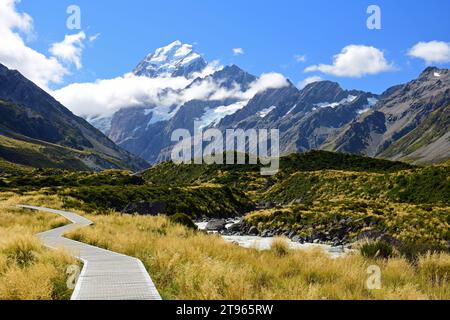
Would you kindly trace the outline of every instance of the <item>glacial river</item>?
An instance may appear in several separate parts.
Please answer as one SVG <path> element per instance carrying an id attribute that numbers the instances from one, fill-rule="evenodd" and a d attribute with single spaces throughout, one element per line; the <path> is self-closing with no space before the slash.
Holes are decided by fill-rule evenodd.
<path id="1" fill-rule="evenodd" d="M 269 250 L 275 237 L 265 237 L 265 238 L 257 236 L 222 236 L 223 239 L 228 242 L 237 244 L 245 248 L 254 248 L 260 250 Z M 304 244 L 292 241 L 287 239 L 289 246 L 292 250 L 302 250 L 321 249 L 328 253 L 333 258 L 337 258 L 342 256 L 350 251 L 341 247 L 334 247 L 329 245 L 319 244 L 306 243 Z M 200 230 L 206 230 L 207 222 L 200 222 L 196 224 Z"/>

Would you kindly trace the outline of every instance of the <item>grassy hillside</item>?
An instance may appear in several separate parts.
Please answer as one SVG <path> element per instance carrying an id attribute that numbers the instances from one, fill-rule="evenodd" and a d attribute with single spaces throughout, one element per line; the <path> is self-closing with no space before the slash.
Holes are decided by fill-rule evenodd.
<path id="1" fill-rule="evenodd" d="M 83 151 L 57 145 L 38 140 L 32 139 L 22 136 L 13 135 L 17 138 L 8 137 L 0 134 L 0 161 L 5 162 L 13 163 L 18 165 L 36 168 L 52 168 L 82 171 L 100 171 L 106 168 L 117 169 L 123 168 L 122 164 L 115 159 L 104 155 L 101 155 L 92 150 L 87 150 Z"/>
<path id="2" fill-rule="evenodd" d="M 405 245 L 417 247 L 419 243 L 437 249 L 446 249 L 450 242 L 450 171 L 448 166 L 418 167 L 403 163 L 344 154 L 337 154 L 320 151 L 314 151 L 303 154 L 293 154 L 281 159 L 279 173 L 272 177 L 261 177 L 258 166 L 219 166 L 162 164 L 145 172 L 144 177 L 149 183 L 171 185 L 199 185 L 207 183 L 232 186 L 247 194 L 252 201 L 264 208 L 255 211 L 246 217 L 245 224 L 256 227 L 259 232 L 266 231 L 271 234 L 294 234 L 307 241 L 317 239 L 334 243 L 351 242 L 368 233 L 378 234 L 402 241 Z"/>
<path id="3" fill-rule="evenodd" d="M 0 135 L 0 158 L 11 163 L 38 168 L 55 168 L 81 170 L 90 170 L 81 160 L 77 158 L 82 152 L 46 143 L 35 143 L 14 139 Z"/>
<path id="4" fill-rule="evenodd" d="M 32 167 L 28 167 L 9 162 L 3 159 L 0 159 L 0 176 L 10 175 L 17 174 L 22 174 L 33 171 Z"/>
<path id="5" fill-rule="evenodd" d="M 65 206 L 72 208 L 80 208 L 88 212 L 92 212 L 103 213 L 111 210 L 118 211 L 122 211 L 130 203 L 148 202 L 162 204 L 163 208 L 161 213 L 172 215 L 178 213 L 183 213 L 188 215 L 192 218 L 212 217 L 233 217 L 242 215 L 255 207 L 245 194 L 235 189 L 224 186 L 177 187 L 157 186 L 147 186 L 149 185 L 137 186 L 130 185 L 125 188 L 122 186 L 83 187 L 70 189 L 61 193 L 64 198 Z"/>
<path id="6" fill-rule="evenodd" d="M 288 204 L 293 201 L 307 203 L 317 200 L 324 200 L 336 198 L 347 198 L 373 200 L 381 199 L 395 202 L 421 204 L 450 205 L 450 167 L 429 167 L 425 168 L 388 173 L 379 173 L 325 170 L 306 172 L 297 172 L 274 179 L 274 185 L 261 195 L 264 200 L 270 200 L 280 204 Z"/>

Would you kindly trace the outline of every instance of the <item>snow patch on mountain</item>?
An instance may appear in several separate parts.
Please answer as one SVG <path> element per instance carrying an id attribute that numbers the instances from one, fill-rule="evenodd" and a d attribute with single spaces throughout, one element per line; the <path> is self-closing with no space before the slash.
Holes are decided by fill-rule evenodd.
<path id="1" fill-rule="evenodd" d="M 243 108 L 247 105 L 248 101 L 239 101 L 229 105 L 220 106 L 216 108 L 210 108 L 206 109 L 202 117 L 198 120 L 200 123 L 200 128 L 205 128 L 211 126 L 217 125 L 221 120 L 227 116 L 232 115 Z"/>
<path id="2" fill-rule="evenodd" d="M 173 118 L 179 110 L 181 106 L 159 106 L 159 107 L 152 109 L 148 109 L 144 112 L 147 112 L 147 115 L 152 114 L 152 116 L 147 125 L 146 130 L 153 124 L 160 122 L 167 121 Z"/>
<path id="3" fill-rule="evenodd" d="M 375 98 L 369 98 L 367 99 L 368 103 L 363 109 L 357 111 L 358 114 L 363 114 L 369 111 L 376 105 L 379 100 Z"/>
<path id="4" fill-rule="evenodd" d="M 271 107 L 264 109 L 259 112 L 258 111 L 258 116 L 261 118 L 266 118 L 271 112 L 277 108 L 277 106 L 271 106 Z"/>
<path id="5" fill-rule="evenodd" d="M 111 125 L 112 117 L 110 116 L 106 117 L 99 117 L 88 119 L 86 120 L 89 122 L 96 128 L 102 132 L 103 134 L 107 135 L 111 128 Z"/>
<path id="6" fill-rule="evenodd" d="M 323 108 L 329 108 L 327 107 L 335 108 L 341 105 L 347 104 L 351 103 L 357 99 L 357 96 L 349 95 L 348 97 L 338 102 L 330 103 L 331 102 L 326 102 L 315 104 L 316 107 Z"/>
<path id="7" fill-rule="evenodd" d="M 285 118 L 291 114 L 292 114 L 292 112 L 296 109 L 298 104 L 294 104 L 292 108 L 289 109 L 287 113 L 282 117 Z"/>

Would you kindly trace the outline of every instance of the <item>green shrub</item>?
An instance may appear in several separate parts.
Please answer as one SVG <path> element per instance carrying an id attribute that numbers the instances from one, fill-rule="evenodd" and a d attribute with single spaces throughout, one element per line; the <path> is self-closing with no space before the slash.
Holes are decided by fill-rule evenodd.
<path id="1" fill-rule="evenodd" d="M 171 222 L 175 224 L 179 224 L 184 226 L 190 229 L 197 230 L 198 228 L 189 216 L 185 214 L 181 213 L 177 213 L 169 217 Z"/>
<path id="2" fill-rule="evenodd" d="M 436 253 L 445 252 L 449 250 L 444 246 L 439 244 L 427 243 L 420 243 L 406 242 L 401 244 L 398 248 L 399 253 L 409 261 L 415 263 L 416 263 L 421 256 L 426 255 L 432 253 Z"/>
<path id="3" fill-rule="evenodd" d="M 360 249 L 361 255 L 367 258 L 376 258 L 387 259 L 393 256 L 393 250 L 394 252 L 392 245 L 391 245 L 385 241 L 381 240 L 382 241 L 368 242 L 362 245 Z"/>

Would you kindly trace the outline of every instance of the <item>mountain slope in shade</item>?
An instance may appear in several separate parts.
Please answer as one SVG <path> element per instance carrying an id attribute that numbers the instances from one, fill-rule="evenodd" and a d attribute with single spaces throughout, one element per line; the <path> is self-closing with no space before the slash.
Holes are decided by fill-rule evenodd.
<path id="1" fill-rule="evenodd" d="M 146 162 L 124 151 L 86 121 L 74 115 L 66 108 L 44 91 L 16 71 L 11 70 L 0 64 L 0 134 L 16 141 L 7 143 L 21 146 L 19 141 L 26 142 L 27 146 L 35 145 L 37 150 L 42 150 L 42 146 L 58 151 L 62 158 L 73 161 L 73 169 L 90 169 L 99 170 L 109 168 L 125 168 L 133 170 L 140 170 L 148 166 Z M 14 162 L 27 164 L 26 152 L 21 159 L 19 147 L 14 147 Z M 3 154 L 12 154 L 5 151 L 8 146 L 2 145 Z M 70 168 L 71 164 L 66 164 L 63 168 Z M 58 162 L 58 156 L 53 160 Z"/>
<path id="2" fill-rule="evenodd" d="M 430 67 L 423 72 L 419 78 L 404 85 L 394 87 L 386 91 L 372 111 L 361 116 L 342 130 L 339 135 L 328 144 L 327 148 L 336 151 L 360 154 L 419 162 L 438 162 L 450 158 L 448 110 L 450 103 L 450 70 Z"/>

